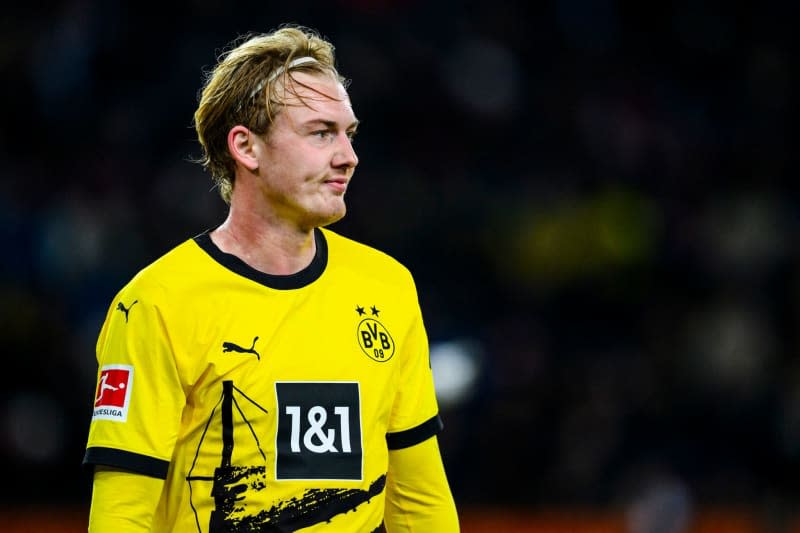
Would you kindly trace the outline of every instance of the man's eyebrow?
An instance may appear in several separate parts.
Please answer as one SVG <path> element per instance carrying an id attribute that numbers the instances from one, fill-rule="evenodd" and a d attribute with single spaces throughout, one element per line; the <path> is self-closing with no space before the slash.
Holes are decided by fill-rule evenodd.
<path id="1" fill-rule="evenodd" d="M 322 125 L 328 128 L 333 129 L 337 128 L 339 125 L 336 121 L 320 119 L 313 119 L 306 122 L 305 125 L 311 127 L 315 125 Z M 357 119 L 352 123 L 345 128 L 348 130 L 356 130 L 361 122 Z"/>

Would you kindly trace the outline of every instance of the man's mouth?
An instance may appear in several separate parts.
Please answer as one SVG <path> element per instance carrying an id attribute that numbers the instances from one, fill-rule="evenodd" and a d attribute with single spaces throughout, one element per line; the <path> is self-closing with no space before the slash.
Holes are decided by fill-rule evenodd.
<path id="1" fill-rule="evenodd" d="M 346 191 L 348 180 L 347 178 L 342 177 L 340 178 L 332 178 L 324 181 L 325 183 L 333 189 L 338 192 L 342 192 Z"/>

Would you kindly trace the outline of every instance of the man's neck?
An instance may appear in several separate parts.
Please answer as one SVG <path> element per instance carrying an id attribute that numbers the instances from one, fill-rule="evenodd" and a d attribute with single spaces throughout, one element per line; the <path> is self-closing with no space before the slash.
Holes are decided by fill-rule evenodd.
<path id="1" fill-rule="evenodd" d="M 225 222 L 210 234 L 212 242 L 223 252 L 234 255 L 256 270 L 273 275 L 291 275 L 303 270 L 312 262 L 316 249 L 313 228 L 306 231 L 300 230 L 283 221 L 266 219 L 251 213 L 237 212 L 232 208 Z"/>

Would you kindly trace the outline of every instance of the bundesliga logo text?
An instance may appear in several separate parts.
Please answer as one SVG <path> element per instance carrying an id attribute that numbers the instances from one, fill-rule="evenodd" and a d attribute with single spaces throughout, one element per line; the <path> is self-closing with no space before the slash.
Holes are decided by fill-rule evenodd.
<path id="1" fill-rule="evenodd" d="M 124 422 L 127 418 L 127 413 L 132 389 L 134 368 L 129 365 L 106 365 L 101 368 L 95 397 L 93 419 L 104 419 Z"/>

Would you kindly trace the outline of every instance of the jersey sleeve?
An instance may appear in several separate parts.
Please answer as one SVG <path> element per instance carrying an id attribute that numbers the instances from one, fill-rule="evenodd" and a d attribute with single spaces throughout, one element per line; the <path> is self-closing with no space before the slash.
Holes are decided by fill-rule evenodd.
<path id="1" fill-rule="evenodd" d="M 416 297 L 416 291 L 412 282 L 413 306 L 413 320 L 401 347 L 397 393 L 393 406 L 387 433 L 387 444 L 389 449 L 401 449 L 415 445 L 437 434 L 443 427 L 439 414 L 430 362 L 428 342 L 420 309 Z"/>
<path id="2" fill-rule="evenodd" d="M 135 279 L 112 302 L 99 336 L 96 349 L 98 366 L 97 383 L 84 464 L 109 466 L 164 479 L 177 437 L 180 419 L 186 400 L 176 363 L 175 355 L 168 328 L 168 314 L 165 308 L 165 299 L 158 288 L 149 287 Z"/>
<path id="3" fill-rule="evenodd" d="M 436 438 L 431 438 L 420 444 L 407 448 L 390 452 L 386 491 L 386 503 L 384 519 L 387 533 L 410 533 L 418 531 L 444 533 L 455 533 L 459 531 L 458 517 L 455 505 L 448 483 Z"/>
<path id="4" fill-rule="evenodd" d="M 116 533 L 143 533 L 152 531 L 153 518 L 164 486 L 164 481 L 159 479 L 124 471 L 99 469 L 94 473 L 88 530 L 89 533 L 100 533 L 112 531 Z"/>

